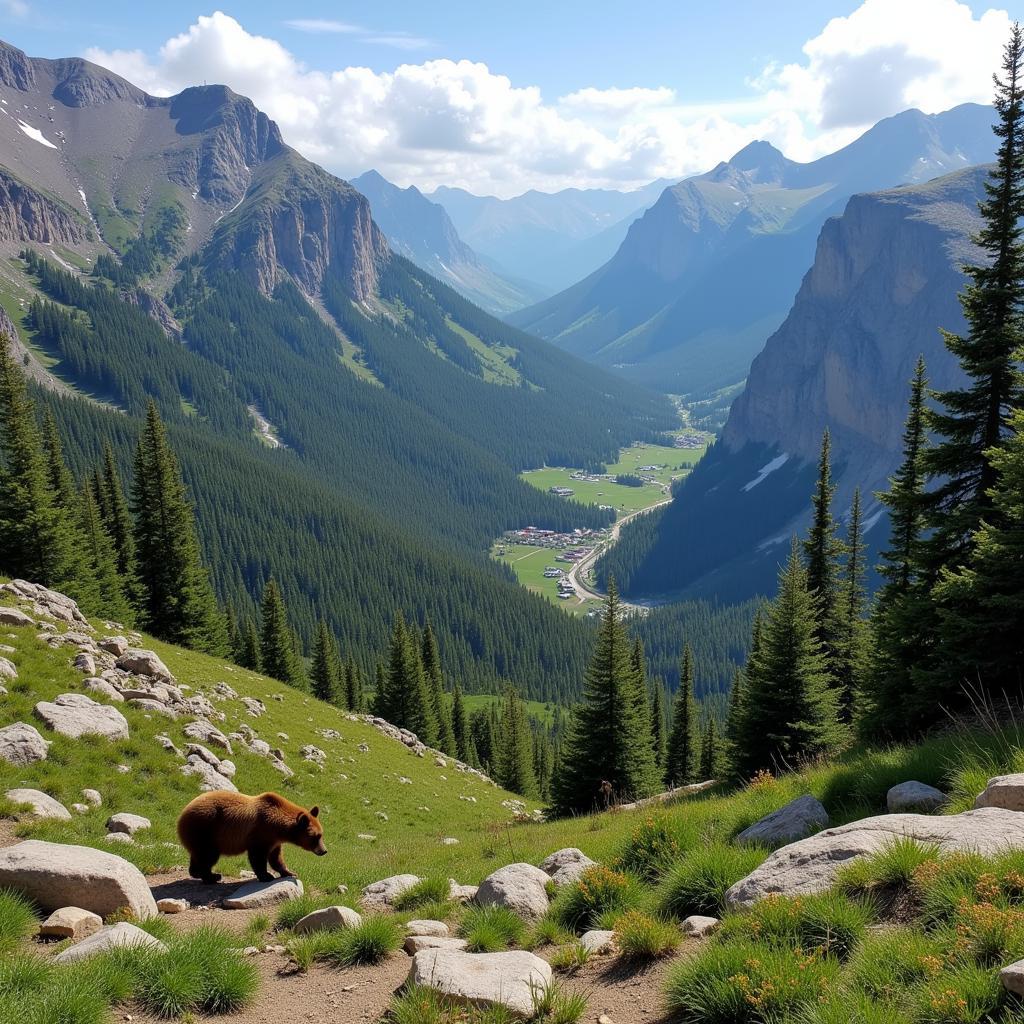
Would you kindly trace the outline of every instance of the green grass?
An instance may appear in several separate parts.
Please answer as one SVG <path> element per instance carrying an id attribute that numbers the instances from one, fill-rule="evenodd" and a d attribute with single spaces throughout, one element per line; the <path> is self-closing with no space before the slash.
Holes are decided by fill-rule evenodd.
<path id="1" fill-rule="evenodd" d="M 738 847 L 719 843 L 697 848 L 670 868 L 666 874 L 657 895 L 658 910 L 682 920 L 691 915 L 718 915 L 724 908 L 724 897 L 727 889 L 755 869 L 767 857 L 767 851 L 757 847 Z"/>
<path id="2" fill-rule="evenodd" d="M 423 879 L 399 895 L 394 902 L 395 909 L 399 911 L 406 911 L 419 910 L 429 905 L 444 905 L 448 903 L 449 897 L 449 883 L 446 877 L 435 876 Z"/>
<path id="3" fill-rule="evenodd" d="M 31 935 L 36 926 L 36 916 L 32 904 L 19 894 L 11 890 L 0 889 L 0 954 L 10 950 L 22 940 Z"/>
<path id="4" fill-rule="evenodd" d="M 644 898 L 643 886 L 636 878 L 601 865 L 597 865 L 586 870 L 577 881 L 565 886 L 559 891 L 548 912 L 549 919 L 570 932 L 581 933 L 593 928 L 611 928 L 619 915 L 640 908 Z"/>
<path id="5" fill-rule="evenodd" d="M 618 518 L 650 507 L 668 498 L 663 487 L 657 484 L 646 484 L 640 487 L 632 487 L 604 480 L 595 482 L 571 479 L 576 470 L 565 468 L 544 468 L 526 471 L 522 475 L 524 480 L 540 490 L 547 491 L 553 486 L 573 488 L 574 494 L 564 500 L 585 504 L 613 506 Z"/>
<path id="6" fill-rule="evenodd" d="M 544 702 L 529 700 L 522 700 L 523 708 L 529 716 L 546 725 L 551 725 L 554 721 L 555 705 L 549 702 Z M 472 695 L 463 695 L 463 701 L 468 714 L 472 715 L 474 712 L 487 709 L 494 705 L 502 706 L 502 698 L 491 694 L 474 694 Z"/>
<path id="7" fill-rule="evenodd" d="M 526 938 L 527 930 L 525 922 L 509 908 L 498 906 L 470 907 L 463 915 L 459 924 L 458 935 L 467 941 L 467 951 L 479 953 L 490 953 L 502 951 L 514 946 L 521 946 Z"/>
<path id="8" fill-rule="evenodd" d="M 601 606 L 598 600 L 587 599 L 582 602 L 576 597 L 565 599 L 558 598 L 558 578 L 546 578 L 543 573 L 548 566 L 556 566 L 565 570 L 570 568 L 569 564 L 557 562 L 554 557 L 561 552 L 554 549 L 518 544 L 511 544 L 500 541 L 494 544 L 491 551 L 492 557 L 510 567 L 515 573 L 520 584 L 574 614 L 581 614 Z"/>
<path id="9" fill-rule="evenodd" d="M 308 935 L 293 938 L 288 944 L 289 951 L 300 967 L 305 970 L 314 962 L 320 962 L 338 968 L 345 968 L 363 964 L 370 965 L 379 963 L 401 947 L 403 939 L 403 928 L 395 918 L 379 914 L 364 916 L 362 923 L 355 928 L 319 931 Z"/>
<path id="10" fill-rule="evenodd" d="M 678 923 L 669 921 L 637 911 L 631 911 L 622 915 L 618 920 L 615 927 L 615 942 L 623 959 L 635 961 L 649 961 L 666 956 L 674 952 L 682 942 L 682 936 Z"/>

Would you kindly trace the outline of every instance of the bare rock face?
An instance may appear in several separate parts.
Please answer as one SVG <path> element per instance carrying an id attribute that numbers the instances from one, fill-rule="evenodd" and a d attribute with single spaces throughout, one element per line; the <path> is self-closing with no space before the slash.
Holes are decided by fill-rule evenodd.
<path id="1" fill-rule="evenodd" d="M 954 815 L 891 814 L 868 818 L 824 831 L 775 851 L 758 868 L 727 891 L 726 900 L 730 906 L 748 906 L 773 893 L 794 896 L 820 892 L 829 888 L 844 865 L 857 858 L 877 852 L 898 838 L 908 837 L 925 844 L 933 844 L 948 852 L 974 852 L 990 856 L 1007 849 L 1024 848 L 1024 813 L 999 808 L 985 808 Z"/>
<path id="2" fill-rule="evenodd" d="M 136 918 L 145 919 L 157 914 L 156 905 L 144 876 L 133 864 L 111 853 L 81 846 L 28 840 L 0 851 L 0 888 L 9 888 L 35 902 L 46 912 L 74 905 L 104 917 L 127 908 Z"/>
<path id="3" fill-rule="evenodd" d="M 85 735 L 98 735 L 113 740 L 129 738 L 128 722 L 121 713 L 111 706 L 98 704 L 85 695 L 72 693 L 59 695 L 54 702 L 38 702 L 33 712 L 50 728 L 64 736 L 77 739 Z"/>
<path id="4" fill-rule="evenodd" d="M 24 766 L 47 758 L 49 743 L 33 726 L 22 722 L 17 722 L 0 729 L 0 758 L 9 764 L 17 766 Z"/>
<path id="5" fill-rule="evenodd" d="M 430 988 L 463 1005 L 482 1008 L 502 1005 L 525 1019 L 533 1016 L 536 1002 L 546 991 L 551 981 L 551 968 L 547 962 L 527 951 L 514 951 L 488 954 L 475 954 L 445 949 L 429 949 L 415 953 L 409 976 L 409 984 Z"/>
<path id="6" fill-rule="evenodd" d="M 532 865 L 524 863 L 515 863 L 502 868 L 485 878 L 478 889 L 476 900 L 482 906 L 502 906 L 510 909 L 527 920 L 534 921 L 544 916 L 549 904 L 546 887 L 550 879 L 546 872 Z"/>
<path id="7" fill-rule="evenodd" d="M 28 788 L 16 788 L 7 791 L 5 795 L 7 799 L 16 804 L 29 806 L 34 815 L 41 818 L 50 818 L 60 820 L 70 820 L 73 816 L 62 804 L 42 791 Z"/>
<path id="8" fill-rule="evenodd" d="M 51 245 L 77 246 L 85 240 L 86 222 L 77 213 L 59 201 L 49 197 L 18 180 L 0 168 L 0 242 L 34 242 Z"/>

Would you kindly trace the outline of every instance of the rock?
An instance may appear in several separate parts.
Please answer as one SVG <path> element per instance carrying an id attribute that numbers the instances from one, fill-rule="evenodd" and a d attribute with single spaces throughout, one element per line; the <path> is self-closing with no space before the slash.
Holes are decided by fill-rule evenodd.
<path id="1" fill-rule="evenodd" d="M 475 901 L 479 887 L 474 885 L 461 885 L 454 879 L 449 879 L 449 898 L 458 903 L 465 904 Z"/>
<path id="2" fill-rule="evenodd" d="M 84 694 L 62 694 L 53 702 L 40 702 L 35 705 L 34 712 L 47 726 L 62 735 L 75 739 L 88 735 L 99 735 L 111 740 L 129 739 L 128 722 L 118 710 L 108 705 L 100 705 Z"/>
<path id="3" fill-rule="evenodd" d="M 81 846 L 28 840 L 0 851 L 0 888 L 12 889 L 38 904 L 43 911 L 52 911 L 71 904 L 105 917 L 126 908 L 139 920 L 156 915 L 156 905 L 145 878 L 135 866 L 112 853 Z"/>
<path id="4" fill-rule="evenodd" d="M 710 934 L 720 926 L 720 919 L 711 916 L 693 915 L 684 920 L 682 924 L 682 931 L 687 935 L 698 938 L 706 936 Z"/>
<path id="5" fill-rule="evenodd" d="M 458 838 L 452 837 L 444 837 L 440 840 L 440 844 L 446 846 L 450 846 L 459 845 L 460 841 Z"/>
<path id="6" fill-rule="evenodd" d="M 221 790 L 237 792 L 237 788 L 231 779 L 224 775 L 197 755 L 192 754 L 180 769 L 182 774 L 200 778 L 200 790 L 207 792 Z"/>
<path id="7" fill-rule="evenodd" d="M 203 761 L 215 768 L 219 767 L 221 763 L 220 759 L 207 748 L 201 744 L 191 743 L 186 746 L 186 755 L 196 755 Z"/>
<path id="8" fill-rule="evenodd" d="M 889 788 L 887 795 L 887 808 L 890 813 L 896 813 L 910 811 L 926 812 L 935 810 L 945 802 L 947 796 L 939 790 L 929 785 L 916 781 L 908 781 Z"/>
<path id="9" fill-rule="evenodd" d="M 1000 808 L 1017 812 L 1024 811 L 1024 774 L 1013 774 L 990 778 L 984 791 L 976 797 L 974 808 Z"/>
<path id="10" fill-rule="evenodd" d="M 135 845 L 135 840 L 129 834 L 121 832 L 112 832 L 106 834 L 103 838 L 105 842 L 114 844 Z"/>
<path id="11" fill-rule="evenodd" d="M 162 914 L 172 915 L 184 912 L 190 909 L 190 905 L 188 901 L 184 899 L 166 897 L 157 901 L 157 908 Z"/>
<path id="12" fill-rule="evenodd" d="M 614 946 L 614 931 L 606 930 L 591 930 L 584 933 L 579 939 L 579 943 L 592 954 L 599 954 L 611 952 Z"/>
<path id="13" fill-rule="evenodd" d="M 251 752 L 261 757 L 270 758 L 272 755 L 270 745 L 264 740 L 258 738 L 254 738 L 250 740 L 248 745 Z"/>
<path id="14" fill-rule="evenodd" d="M 160 714 L 172 720 L 177 720 L 178 714 L 175 710 L 158 700 L 150 698 L 140 698 L 136 697 L 128 700 L 129 705 L 148 712 Z"/>
<path id="15" fill-rule="evenodd" d="M 47 758 L 49 743 L 32 725 L 20 721 L 0 729 L 0 758 L 13 766 L 24 766 Z"/>
<path id="16" fill-rule="evenodd" d="M 98 641 L 97 646 L 103 651 L 112 655 L 116 658 L 121 657 L 129 649 L 129 642 L 124 636 L 109 636 Z"/>
<path id="17" fill-rule="evenodd" d="M 1000 980 L 1004 989 L 1018 996 L 1024 996 L 1024 960 L 1020 960 L 1001 969 L 999 973 Z"/>
<path id="18" fill-rule="evenodd" d="M 39 937 L 80 940 L 98 932 L 103 926 L 103 919 L 93 912 L 77 907 L 69 906 L 55 910 L 39 927 Z"/>
<path id="19" fill-rule="evenodd" d="M 480 884 L 476 897 L 476 902 L 482 906 L 505 906 L 525 919 L 531 921 L 539 920 L 548 910 L 547 884 L 549 880 L 547 873 L 532 865 L 524 863 L 516 863 L 506 866 L 491 874 Z"/>
<path id="20" fill-rule="evenodd" d="M 33 602 L 35 613 L 69 623 L 74 623 L 91 631 L 92 628 L 74 601 L 67 596 L 34 583 L 19 579 L 15 579 L 1 589 Z"/>
<path id="21" fill-rule="evenodd" d="M 415 953 L 408 980 L 409 984 L 433 989 L 464 1005 L 482 1008 L 501 1005 L 525 1018 L 533 1017 L 536 1000 L 546 991 L 551 979 L 551 967 L 543 960 L 526 950 L 484 954 L 474 954 L 448 949 L 428 949 Z"/>
<path id="22" fill-rule="evenodd" d="M 991 856 L 1011 848 L 1024 848 L 1024 814 L 1001 808 L 983 808 L 956 815 L 891 814 L 867 818 L 824 831 L 775 851 L 762 865 L 727 891 L 726 900 L 730 906 L 748 906 L 772 893 L 794 896 L 820 892 L 830 887 L 841 868 L 856 858 L 876 852 L 900 837 L 910 837 L 924 844 L 934 844 L 945 852 L 976 852 L 984 856 Z"/>
<path id="23" fill-rule="evenodd" d="M 117 658 L 116 667 L 123 671 L 138 675 L 168 680 L 173 682 L 174 678 L 170 671 L 154 651 L 136 648 L 129 648 Z"/>
<path id="24" fill-rule="evenodd" d="M 272 758 L 270 762 L 271 766 L 280 773 L 283 777 L 288 778 L 294 775 L 294 771 L 286 764 L 281 760 L 277 758 Z"/>
<path id="25" fill-rule="evenodd" d="M 183 734 L 186 738 L 194 740 L 198 742 L 212 745 L 224 750 L 230 755 L 233 751 L 228 738 L 218 729 L 208 721 L 203 719 L 197 719 L 184 727 Z"/>
<path id="26" fill-rule="evenodd" d="M 294 926 L 294 931 L 299 934 L 305 934 L 316 931 L 346 929 L 358 927 L 362 922 L 362 917 L 357 911 L 345 906 L 331 906 L 314 911 L 300 919 Z"/>
<path id="27" fill-rule="evenodd" d="M 93 807 L 101 807 L 103 802 L 101 794 L 95 789 L 86 788 L 81 791 L 81 794 L 86 803 Z"/>
<path id="28" fill-rule="evenodd" d="M 540 869 L 550 876 L 558 888 L 576 881 L 589 867 L 595 866 L 596 862 L 592 860 L 577 848 L 565 848 L 550 855 L 541 863 Z"/>
<path id="29" fill-rule="evenodd" d="M 63 964 L 78 961 L 118 947 L 148 947 L 161 951 L 166 951 L 166 945 L 137 926 L 127 922 L 120 922 L 111 926 L 107 926 L 79 943 L 64 950 L 54 958 L 54 963 Z"/>
<path id="30" fill-rule="evenodd" d="M 71 806 L 71 810 L 79 814 L 87 814 L 92 808 L 87 804 L 75 802 Z"/>
<path id="31" fill-rule="evenodd" d="M 252 882 L 240 888 L 223 900 L 224 909 L 255 909 L 267 907 L 299 897 L 305 890 L 300 879 L 293 877 L 273 879 L 268 882 Z"/>
<path id="32" fill-rule="evenodd" d="M 18 678 L 18 673 L 15 665 L 8 659 L 4 657 L 0 657 L 0 678 L 14 680 Z"/>
<path id="33" fill-rule="evenodd" d="M 310 744 L 301 747 L 299 751 L 300 756 L 305 760 L 321 765 L 326 761 L 327 757 L 326 753 L 320 748 Z"/>
<path id="34" fill-rule="evenodd" d="M 813 796 L 808 794 L 797 798 L 744 830 L 737 835 L 735 841 L 741 844 L 775 846 L 804 838 L 830 822 L 824 806 Z"/>
<path id="35" fill-rule="evenodd" d="M 416 936 L 449 937 L 449 932 L 448 926 L 443 922 L 435 920 L 410 920 L 406 926 L 406 935 Z"/>
<path id="36" fill-rule="evenodd" d="M 360 901 L 365 908 L 377 910 L 393 906 L 396 899 L 403 893 L 421 881 L 420 877 L 410 874 L 397 874 L 370 884 L 363 888 Z"/>
<path id="37" fill-rule="evenodd" d="M 90 677 L 95 676 L 96 670 L 96 663 L 94 657 L 89 652 L 79 652 L 75 657 L 73 661 L 73 667 Z"/>
<path id="38" fill-rule="evenodd" d="M 453 937 L 418 935 L 408 935 L 404 941 L 404 948 L 407 953 L 414 955 L 421 950 L 432 949 L 443 949 L 461 951 L 465 950 L 468 944 L 467 940 Z"/>
<path id="39" fill-rule="evenodd" d="M 242 697 L 241 702 L 245 707 L 249 715 L 253 717 L 260 717 L 265 713 L 266 708 L 263 702 L 255 698 L 247 697 Z"/>
<path id="40" fill-rule="evenodd" d="M 112 683 L 105 679 L 98 677 L 85 678 L 83 682 L 84 689 L 91 693 L 95 694 L 113 702 L 119 703 L 124 702 L 124 698 L 122 694 Z"/>
<path id="41" fill-rule="evenodd" d="M 107 833 L 122 833 L 133 835 L 138 831 L 151 828 L 152 824 L 148 818 L 135 814 L 124 812 L 120 812 L 110 817 L 106 823 Z"/>
<path id="42" fill-rule="evenodd" d="M 36 624 L 35 620 L 19 609 L 12 607 L 4 606 L 0 608 L 0 625 L 11 626 L 32 626 Z"/>
<path id="43" fill-rule="evenodd" d="M 61 820 L 70 820 L 73 816 L 62 804 L 42 791 L 26 788 L 9 789 L 5 794 L 6 798 L 16 804 L 30 806 L 33 814 L 42 818 L 49 818 Z"/>

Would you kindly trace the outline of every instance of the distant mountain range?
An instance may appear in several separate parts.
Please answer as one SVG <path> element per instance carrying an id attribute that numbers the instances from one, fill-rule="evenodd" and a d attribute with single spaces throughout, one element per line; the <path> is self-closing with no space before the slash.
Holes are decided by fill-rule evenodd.
<path id="1" fill-rule="evenodd" d="M 603 577 L 614 574 L 627 596 L 714 595 L 728 600 L 774 591 L 776 571 L 792 535 L 806 530 L 816 459 L 825 426 L 832 431 L 837 514 L 848 511 L 854 488 L 862 488 L 867 537 L 876 554 L 888 532 L 881 505 L 874 499 L 898 464 L 911 377 L 918 354 L 924 354 L 932 387 L 942 390 L 963 384 L 960 366 L 944 346 L 939 327 L 958 332 L 966 328 L 957 297 L 965 282 L 961 267 L 979 257 L 970 239 L 981 225 L 977 209 L 988 169 L 977 167 L 946 175 L 926 183 L 851 197 L 841 217 L 829 219 L 820 232 L 813 264 L 803 281 L 788 316 L 754 361 L 744 391 L 733 404 L 721 438 L 678 491 L 672 504 L 624 529 L 619 544 L 598 566 Z"/>
<path id="2" fill-rule="evenodd" d="M 664 190 L 657 202 L 632 224 L 616 254 L 598 270 L 566 290 L 508 318 L 511 323 L 555 342 L 566 350 L 666 392 L 702 396 L 743 379 L 754 356 L 785 317 L 804 273 L 814 257 L 815 241 L 826 218 L 840 213 L 852 194 L 929 180 L 937 175 L 991 160 L 995 148 L 990 107 L 968 104 L 934 116 L 911 110 L 884 120 L 842 150 L 808 164 L 794 163 L 765 141 L 751 143 L 725 163 Z"/>
<path id="3" fill-rule="evenodd" d="M 631 223 L 657 200 L 669 181 L 659 180 L 629 193 L 602 189 L 566 189 L 552 194 L 532 190 L 511 199 L 474 195 L 460 188 L 440 187 L 429 198 L 444 207 L 463 240 L 481 254 L 518 278 L 536 283 L 547 296 L 580 280 L 608 260 L 623 241 Z"/>

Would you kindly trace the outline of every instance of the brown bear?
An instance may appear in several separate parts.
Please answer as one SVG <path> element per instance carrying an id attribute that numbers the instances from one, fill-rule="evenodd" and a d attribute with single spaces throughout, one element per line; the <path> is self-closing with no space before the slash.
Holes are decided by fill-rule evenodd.
<path id="1" fill-rule="evenodd" d="M 268 870 L 268 863 L 282 877 L 295 877 L 283 860 L 282 844 L 288 842 L 321 856 L 327 853 L 317 805 L 306 810 L 272 791 L 251 797 L 235 792 L 221 790 L 204 793 L 193 800 L 184 808 L 177 822 L 177 831 L 181 843 L 190 855 L 189 874 L 211 885 L 222 878 L 212 870 L 220 857 L 247 853 L 250 864 L 259 881 L 269 881 L 273 877 Z"/>

